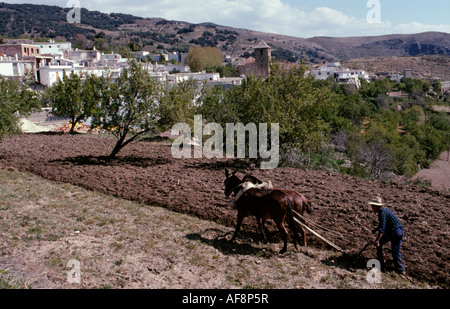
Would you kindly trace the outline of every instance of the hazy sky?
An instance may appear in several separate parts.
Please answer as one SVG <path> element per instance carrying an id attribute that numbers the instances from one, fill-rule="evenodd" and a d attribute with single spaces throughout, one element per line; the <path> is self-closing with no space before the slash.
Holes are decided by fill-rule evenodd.
<path id="1" fill-rule="evenodd" d="M 70 0 L 74 2 L 79 2 L 82 7 L 107 13 L 125 13 L 143 17 L 162 17 L 166 19 L 185 21 L 193 23 L 212 22 L 221 25 L 289 35 L 306 38 L 314 36 L 354 36 L 377 35 L 397 33 L 415 33 L 429 31 L 438 31 L 450 33 L 450 0 L 292 0 L 126 0 Z M 22 3 L 47 4 L 68 7 L 69 0 L 4 0 L 0 0 L 9 3 Z M 379 6 L 379 14 L 369 14 Z M 368 22 L 368 13 L 372 21 Z"/>

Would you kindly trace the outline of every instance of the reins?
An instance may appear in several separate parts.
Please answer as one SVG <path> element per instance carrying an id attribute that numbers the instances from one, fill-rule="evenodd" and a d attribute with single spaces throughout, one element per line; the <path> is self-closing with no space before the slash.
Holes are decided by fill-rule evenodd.
<path id="1" fill-rule="evenodd" d="M 241 186 L 242 186 L 243 183 L 240 183 L 240 184 L 233 188 L 233 189 L 230 191 L 234 193 L 235 190 Z"/>
<path id="2" fill-rule="evenodd" d="M 339 252 L 346 253 L 344 250 L 324 237 L 313 230 L 305 224 L 301 222 L 301 221 L 294 217 L 294 220 L 299 224 L 310 232 L 312 233 L 320 239 L 325 242 L 331 246 L 335 249 L 339 251 Z"/>
<path id="3" fill-rule="evenodd" d="M 312 226 L 319 229 L 329 232 L 338 236 L 342 236 L 342 234 L 340 233 L 329 229 L 321 226 L 309 219 L 308 219 L 304 216 L 293 210 L 294 215 L 295 214 L 306 222 L 307 222 Z"/>

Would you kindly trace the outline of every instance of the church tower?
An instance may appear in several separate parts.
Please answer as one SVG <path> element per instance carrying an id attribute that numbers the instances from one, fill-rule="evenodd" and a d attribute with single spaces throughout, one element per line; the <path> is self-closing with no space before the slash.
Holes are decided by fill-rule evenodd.
<path id="1" fill-rule="evenodd" d="M 255 73 L 264 77 L 268 77 L 270 73 L 271 52 L 271 48 L 263 41 L 261 41 L 258 45 L 254 47 L 255 53 L 255 59 L 256 71 Z"/>

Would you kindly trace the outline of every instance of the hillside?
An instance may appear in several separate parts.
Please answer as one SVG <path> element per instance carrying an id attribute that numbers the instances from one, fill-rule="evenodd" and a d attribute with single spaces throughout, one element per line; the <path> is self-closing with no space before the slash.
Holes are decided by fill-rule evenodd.
<path id="1" fill-rule="evenodd" d="M 404 35 L 399 34 L 391 35 L 367 37 L 352 37 L 342 38 L 320 37 L 312 38 L 307 40 L 321 46 L 333 56 L 341 60 L 347 60 L 357 58 L 383 56 L 412 56 L 435 55 L 450 55 L 450 34 L 437 32 L 427 32 L 418 34 Z"/>
<path id="2" fill-rule="evenodd" d="M 342 62 L 345 67 L 362 69 L 369 72 L 387 72 L 403 74 L 404 69 L 413 69 L 413 76 L 417 78 L 430 78 L 428 77 L 438 78 L 442 80 L 450 80 L 450 57 L 441 55 L 426 55 L 428 56 L 406 57 L 394 56 L 358 58 L 345 61 Z"/>
<path id="3" fill-rule="evenodd" d="M 140 49 L 149 50 L 187 51 L 190 45 L 215 46 L 235 58 L 248 57 L 253 51 L 252 47 L 261 39 L 273 47 L 273 55 L 275 59 L 293 62 L 302 59 L 312 63 L 318 63 L 331 60 L 347 60 L 357 58 L 394 56 L 398 57 L 432 55 L 443 55 L 450 56 L 450 34 L 434 32 L 406 35 L 394 35 L 367 37 L 334 38 L 330 37 L 319 37 L 307 39 L 222 26 L 210 23 L 192 24 L 181 21 L 171 21 L 158 18 L 143 18 L 119 13 L 105 14 L 97 11 L 81 10 L 81 24 L 68 24 L 66 18 L 68 10 L 57 6 L 0 3 L 0 35 L 7 37 L 27 36 L 32 38 L 43 37 L 71 41 L 75 46 L 83 48 L 96 48 L 106 50 L 118 50 L 125 45 Z"/>

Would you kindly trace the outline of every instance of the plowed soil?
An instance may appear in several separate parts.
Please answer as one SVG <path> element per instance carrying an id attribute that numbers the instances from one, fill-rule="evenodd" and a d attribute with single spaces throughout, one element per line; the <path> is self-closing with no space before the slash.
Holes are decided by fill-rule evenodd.
<path id="1" fill-rule="evenodd" d="M 242 175 L 248 171 L 262 180 L 270 180 L 276 187 L 293 189 L 305 194 L 312 204 L 314 212 L 306 216 L 310 219 L 336 233 L 318 231 L 351 254 L 357 253 L 373 236 L 369 231 L 377 226 L 376 214 L 372 213 L 366 203 L 376 195 L 381 195 L 389 207 L 397 213 L 405 228 L 406 237 L 403 242 L 402 251 L 409 276 L 446 288 L 450 287 L 449 264 L 449 221 L 450 193 L 405 184 L 385 183 L 320 172 L 289 168 L 279 168 L 272 170 L 262 170 L 252 167 L 245 161 L 218 159 L 173 159 L 169 143 L 162 141 L 142 141 L 133 143 L 124 148 L 114 160 L 105 160 L 114 145 L 115 140 L 94 135 L 72 135 L 48 133 L 44 134 L 26 134 L 4 139 L 0 142 L 0 167 L 29 172 L 53 181 L 67 183 L 119 197 L 199 217 L 231 227 L 235 226 L 236 214 L 229 206 L 229 201 L 223 194 L 224 168 L 235 169 Z M 257 232 L 256 220 L 248 218 L 244 221 L 243 232 Z M 307 232 L 308 245 L 320 248 L 331 248 Z M 362 256 L 367 259 L 375 257 L 373 248 L 365 251 Z M 388 267 L 392 264 L 389 247 L 384 249 Z M 276 230 L 273 224 L 268 229 Z"/>

